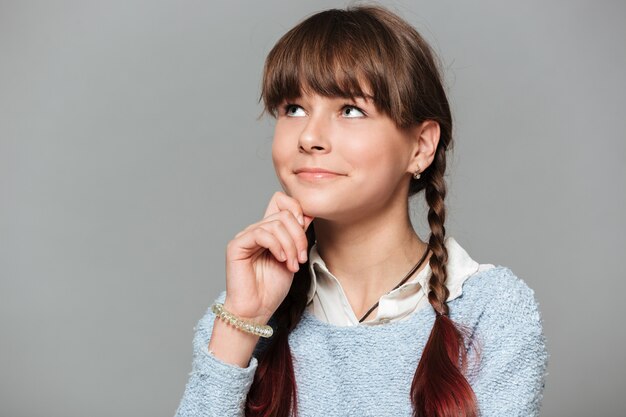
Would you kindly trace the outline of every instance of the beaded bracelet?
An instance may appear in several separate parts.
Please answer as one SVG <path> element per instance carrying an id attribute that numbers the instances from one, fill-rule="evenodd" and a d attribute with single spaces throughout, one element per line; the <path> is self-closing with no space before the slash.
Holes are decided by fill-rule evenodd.
<path id="1" fill-rule="evenodd" d="M 224 309 L 223 303 L 215 302 L 211 307 L 214 314 L 221 319 L 229 323 L 242 331 L 266 338 L 272 337 L 273 329 L 270 325 L 262 325 L 236 317 L 236 316 Z"/>

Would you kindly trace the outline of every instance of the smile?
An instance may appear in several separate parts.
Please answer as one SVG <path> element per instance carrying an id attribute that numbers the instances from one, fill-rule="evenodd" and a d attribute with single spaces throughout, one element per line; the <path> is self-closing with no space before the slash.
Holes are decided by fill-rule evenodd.
<path id="1" fill-rule="evenodd" d="M 343 175 L 331 173 L 323 172 L 297 172 L 297 177 L 302 180 L 310 182 L 317 182 L 330 180 L 338 178 L 343 176 Z"/>

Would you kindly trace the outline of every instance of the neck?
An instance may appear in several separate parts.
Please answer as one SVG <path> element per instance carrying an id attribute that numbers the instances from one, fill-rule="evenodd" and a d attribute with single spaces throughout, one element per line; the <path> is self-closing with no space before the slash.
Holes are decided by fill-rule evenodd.
<path id="1" fill-rule="evenodd" d="M 383 210 L 382 212 L 373 217 L 364 218 L 352 223 L 340 223 L 317 218 L 314 223 L 318 251 L 330 272 L 338 279 L 353 309 L 358 319 L 377 302 L 381 296 L 394 288 L 419 260 L 427 249 L 427 244 L 421 241 L 411 225 L 408 210 L 404 210 L 405 215 L 399 216 L 397 212 Z M 418 270 L 413 273 L 412 277 L 419 273 L 428 263 L 427 257 Z"/>

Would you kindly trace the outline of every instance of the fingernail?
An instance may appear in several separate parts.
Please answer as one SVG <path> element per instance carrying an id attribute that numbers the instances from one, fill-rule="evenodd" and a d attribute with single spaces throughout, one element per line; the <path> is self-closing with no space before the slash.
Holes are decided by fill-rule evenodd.
<path id="1" fill-rule="evenodd" d="M 300 253 L 300 262 L 303 263 L 306 261 L 307 255 L 306 251 L 304 250 L 303 249 Z"/>
<path id="2" fill-rule="evenodd" d="M 304 224 L 304 220 L 302 216 L 300 216 L 298 217 L 298 221 L 302 227 L 303 225 L 304 227 L 305 222 Z"/>
<path id="3" fill-rule="evenodd" d="M 294 259 L 293 262 L 294 267 L 296 270 L 299 269 L 299 265 L 297 259 Z"/>
<path id="4" fill-rule="evenodd" d="M 284 251 L 281 251 L 281 261 L 285 261 L 286 259 L 286 255 Z"/>

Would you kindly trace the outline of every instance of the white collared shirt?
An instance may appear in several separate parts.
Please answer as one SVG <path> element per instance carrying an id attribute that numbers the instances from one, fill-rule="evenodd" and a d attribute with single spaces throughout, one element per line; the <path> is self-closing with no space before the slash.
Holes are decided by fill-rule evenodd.
<path id="1" fill-rule="evenodd" d="M 311 285 L 308 295 L 306 308 L 322 321 L 340 326 L 372 325 L 404 320 L 413 312 L 430 305 L 427 295 L 428 281 L 431 275 L 431 269 L 428 263 L 423 267 L 419 273 L 396 289 L 380 297 L 375 319 L 367 319 L 361 323 L 354 313 L 339 281 L 328 269 L 324 261 L 317 250 L 316 242 L 309 250 L 309 268 L 311 276 Z M 463 282 L 477 272 L 494 267 L 494 264 L 480 264 L 472 259 L 453 237 L 449 236 L 444 239 L 444 244 L 448 250 L 447 277 L 446 285 L 449 290 L 448 302 L 462 295 Z"/>

